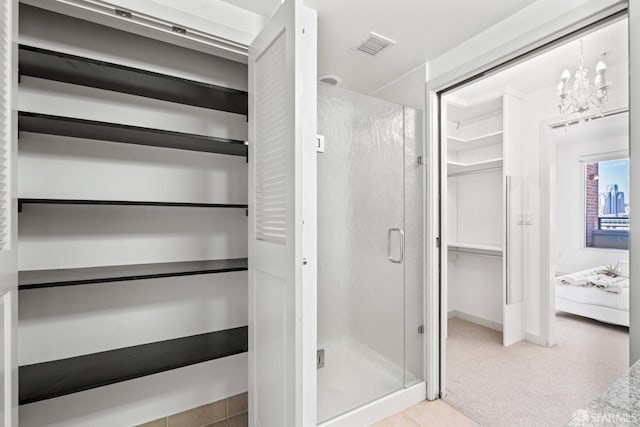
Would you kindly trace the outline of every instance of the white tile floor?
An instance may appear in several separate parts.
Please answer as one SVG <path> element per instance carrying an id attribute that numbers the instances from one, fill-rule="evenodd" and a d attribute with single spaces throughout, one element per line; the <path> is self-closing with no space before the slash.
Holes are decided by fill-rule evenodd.
<path id="1" fill-rule="evenodd" d="M 325 350 L 325 367 L 318 370 L 318 420 L 322 422 L 339 415 L 403 388 L 405 384 L 405 378 L 403 369 L 372 350 L 347 337 L 344 337 L 330 343 L 326 343 L 322 346 Z M 412 375 L 408 375 L 408 383 L 416 379 Z"/>

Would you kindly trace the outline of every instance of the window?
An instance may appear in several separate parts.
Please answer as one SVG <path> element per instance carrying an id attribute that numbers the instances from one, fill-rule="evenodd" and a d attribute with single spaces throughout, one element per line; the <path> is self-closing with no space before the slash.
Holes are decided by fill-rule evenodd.
<path id="1" fill-rule="evenodd" d="M 628 249 L 629 233 L 629 159 L 617 159 L 604 161 L 585 163 L 585 247 L 612 249 Z"/>

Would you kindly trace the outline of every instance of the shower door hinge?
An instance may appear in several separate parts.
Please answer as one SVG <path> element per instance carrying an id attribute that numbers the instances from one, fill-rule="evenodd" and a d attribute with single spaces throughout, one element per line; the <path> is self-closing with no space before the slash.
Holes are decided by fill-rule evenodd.
<path id="1" fill-rule="evenodd" d="M 317 369 L 323 368 L 325 365 L 325 351 L 324 349 L 320 349 L 318 350 L 317 351 Z"/>
<path id="2" fill-rule="evenodd" d="M 421 165 L 424 163 L 423 158 L 423 156 L 417 156 L 417 163 Z"/>
<path id="3" fill-rule="evenodd" d="M 418 333 L 420 334 L 424 334 L 424 325 L 420 325 L 418 328 Z"/>
<path id="4" fill-rule="evenodd" d="M 440 248 L 440 239 L 438 236 L 436 239 L 436 248 Z"/>
<path id="5" fill-rule="evenodd" d="M 316 151 L 319 153 L 324 153 L 325 151 L 325 137 L 322 135 L 316 135 Z"/>

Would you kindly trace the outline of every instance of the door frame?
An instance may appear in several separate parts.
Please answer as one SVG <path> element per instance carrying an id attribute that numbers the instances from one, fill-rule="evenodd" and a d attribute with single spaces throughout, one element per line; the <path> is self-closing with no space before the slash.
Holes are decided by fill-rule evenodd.
<path id="1" fill-rule="evenodd" d="M 640 182 L 640 168 L 634 166 L 632 158 L 636 152 L 640 150 L 640 106 L 640 78 L 632 79 L 630 75 L 629 123 L 630 136 L 629 140 L 630 168 L 630 182 Z M 631 55 L 631 52 L 640 51 L 640 4 L 636 1 L 631 1 L 629 7 L 629 59 L 630 69 L 637 73 L 640 68 L 640 55 Z M 640 324 L 640 292 L 630 291 L 630 354 L 629 361 L 630 365 L 640 359 L 640 337 L 636 337 L 636 329 Z M 630 278 L 640 277 L 640 262 L 631 262 L 632 249 L 640 246 L 640 234 L 632 231 L 630 235 L 630 246 L 629 257 L 631 269 Z M 630 188 L 630 198 L 640 198 L 640 186 L 635 186 Z M 640 217 L 638 213 L 631 212 L 630 221 Z"/>
<path id="2" fill-rule="evenodd" d="M 513 39 L 447 72 L 427 81 L 425 85 L 425 142 L 424 152 L 427 158 L 427 167 L 425 173 L 425 231 L 427 237 L 425 243 L 425 281 L 427 285 L 425 310 L 426 322 L 426 359 L 427 399 L 432 400 L 442 397 L 446 394 L 446 328 L 447 324 L 446 253 L 446 235 L 443 231 L 446 223 L 443 213 L 446 184 L 446 153 L 442 153 L 443 140 L 440 130 L 441 114 L 440 108 L 442 95 L 446 92 L 482 77 L 494 73 L 553 47 L 590 27 L 621 13 L 629 13 L 630 53 L 636 45 L 640 49 L 640 5 L 637 11 L 625 0 L 596 3 L 591 2 L 542 25 L 534 30 Z M 630 105 L 631 109 L 630 124 L 634 122 L 634 118 L 640 122 L 640 99 L 631 96 Z M 640 358 L 640 339 L 634 340 L 631 333 L 631 362 Z M 631 297 L 631 306 L 637 307 L 640 314 L 640 292 L 635 297 Z M 640 57 L 634 59 L 630 57 L 630 64 L 640 68 Z M 631 247 L 634 241 L 640 246 L 640 233 L 631 237 Z M 630 125 L 632 137 L 640 134 L 640 127 L 635 129 Z M 640 89 L 640 82 L 635 86 L 630 86 L 631 93 Z M 640 278 L 640 262 L 631 273 L 636 270 Z M 640 199 L 640 186 L 635 193 Z M 631 324 L 635 323 L 632 315 Z"/>

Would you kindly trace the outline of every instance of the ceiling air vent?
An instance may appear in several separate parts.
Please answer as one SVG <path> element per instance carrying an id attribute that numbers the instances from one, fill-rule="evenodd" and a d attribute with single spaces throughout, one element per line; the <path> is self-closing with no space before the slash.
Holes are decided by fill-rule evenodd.
<path id="1" fill-rule="evenodd" d="M 396 42 L 390 39 L 373 32 L 370 32 L 366 39 L 358 46 L 357 45 L 357 50 L 370 55 L 374 56 L 378 54 L 387 48 L 396 44 Z"/>

